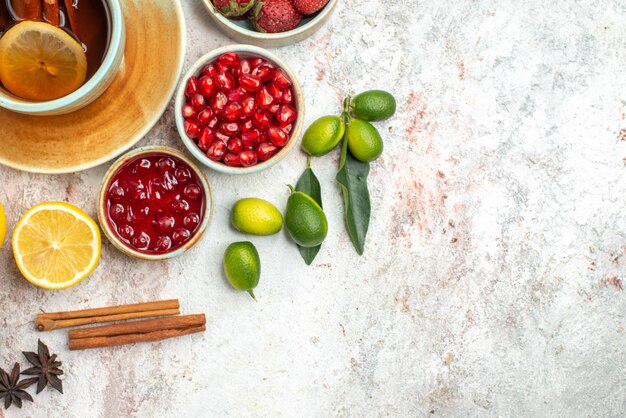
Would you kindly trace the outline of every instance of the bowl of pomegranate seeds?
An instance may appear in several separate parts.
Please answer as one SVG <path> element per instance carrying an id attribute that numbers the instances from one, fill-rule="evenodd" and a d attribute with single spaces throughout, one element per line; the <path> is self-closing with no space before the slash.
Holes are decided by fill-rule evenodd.
<path id="1" fill-rule="evenodd" d="M 340 0 L 203 0 L 209 15 L 217 26 L 227 35 L 238 42 L 255 44 L 266 47 L 275 47 L 287 45 L 302 41 L 320 29 L 328 21 Z"/>
<path id="2" fill-rule="evenodd" d="M 124 155 L 110 167 L 102 183 L 98 201 L 98 215 L 100 226 L 111 243 L 127 255 L 141 259 L 153 261 L 173 258 L 181 255 L 196 244 L 209 224 L 212 212 L 212 198 L 210 185 L 201 169 L 189 158 L 180 152 L 170 148 L 153 146 L 136 149 Z"/>
<path id="3" fill-rule="evenodd" d="M 261 171 L 279 162 L 293 149 L 302 131 L 304 118 L 304 103 L 300 86 L 295 76 L 283 61 L 270 52 L 258 47 L 247 45 L 234 45 L 217 49 L 202 57 L 188 72 L 182 80 L 178 88 L 175 105 L 175 114 L 178 131 L 184 143 L 192 154 L 205 165 L 219 172 L 233 174 L 247 174 Z"/>

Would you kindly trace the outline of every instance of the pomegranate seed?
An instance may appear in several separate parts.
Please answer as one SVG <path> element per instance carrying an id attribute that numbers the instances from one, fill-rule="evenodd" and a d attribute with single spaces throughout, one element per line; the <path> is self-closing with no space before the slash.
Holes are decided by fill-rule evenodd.
<path id="1" fill-rule="evenodd" d="M 196 115 L 196 111 L 191 105 L 187 104 L 183 106 L 182 110 L 182 114 L 185 119 L 189 119 L 195 117 Z"/>
<path id="2" fill-rule="evenodd" d="M 185 90 L 185 96 L 190 97 L 198 93 L 198 79 L 195 77 L 190 77 L 188 81 L 187 82 Z"/>
<path id="3" fill-rule="evenodd" d="M 257 164 L 258 160 L 257 152 L 253 150 L 246 150 L 248 151 L 243 151 L 239 153 L 239 155 L 240 161 L 242 166 L 247 167 Z"/>
<path id="4" fill-rule="evenodd" d="M 230 68 L 222 63 L 218 62 L 215 65 L 216 70 L 218 74 L 221 72 L 229 72 L 230 70 Z"/>
<path id="5" fill-rule="evenodd" d="M 236 101 L 234 102 L 232 101 L 227 104 L 222 113 L 222 117 L 226 120 L 232 122 L 238 119 L 240 115 L 242 110 L 242 106 L 237 102 Z"/>
<path id="6" fill-rule="evenodd" d="M 222 55 L 218 58 L 218 62 L 228 67 L 235 67 L 239 65 L 240 63 L 240 59 L 238 55 L 233 52 L 229 52 Z"/>
<path id="7" fill-rule="evenodd" d="M 192 105 L 194 109 L 199 110 L 205 107 L 206 106 L 206 102 L 204 96 L 200 94 L 195 94 L 195 95 L 191 97 L 191 105 Z"/>
<path id="8" fill-rule="evenodd" d="M 284 132 L 289 135 L 292 133 L 294 126 L 292 123 L 289 123 L 285 124 L 279 124 L 278 127 Z"/>
<path id="9" fill-rule="evenodd" d="M 225 71 L 220 71 L 215 78 L 216 85 L 218 89 L 222 91 L 227 92 L 235 88 L 235 80 L 231 74 Z"/>
<path id="10" fill-rule="evenodd" d="M 216 139 L 226 144 L 230 138 L 229 136 L 223 133 L 218 131 L 215 135 Z"/>
<path id="11" fill-rule="evenodd" d="M 265 63 L 264 59 L 260 58 L 261 57 L 257 57 L 255 58 L 251 58 L 249 59 L 250 63 L 250 65 L 253 69 L 256 68 L 262 64 Z"/>
<path id="12" fill-rule="evenodd" d="M 213 78 L 214 78 L 217 73 L 217 72 L 214 65 L 212 64 L 208 64 L 210 65 L 207 65 L 203 68 L 202 73 L 203 76 L 207 76 Z"/>
<path id="13" fill-rule="evenodd" d="M 273 78 L 273 82 L 275 83 L 282 88 L 285 89 L 291 86 L 292 83 L 288 76 L 282 71 L 277 69 L 274 73 Z"/>
<path id="14" fill-rule="evenodd" d="M 231 123 L 224 123 L 220 124 L 219 130 L 224 134 L 229 136 L 230 137 L 236 136 L 240 132 L 240 128 L 238 124 L 233 122 L 229 122 Z"/>
<path id="15" fill-rule="evenodd" d="M 245 117 L 249 117 L 253 115 L 255 110 L 256 105 L 256 101 L 254 97 L 255 96 L 245 96 L 241 101 L 241 115 Z"/>
<path id="16" fill-rule="evenodd" d="M 254 128 L 254 124 L 252 120 L 253 119 L 245 119 L 244 121 L 240 123 L 241 131 L 243 132 L 247 132 L 253 129 Z"/>
<path id="17" fill-rule="evenodd" d="M 267 131 L 268 137 L 271 143 L 277 146 L 281 147 L 286 145 L 290 137 L 283 131 L 279 128 L 275 126 L 271 126 Z"/>
<path id="18" fill-rule="evenodd" d="M 215 92 L 216 89 L 214 79 L 208 76 L 204 76 L 199 79 L 199 90 L 201 94 L 207 98 L 208 98 L 212 97 Z"/>
<path id="19" fill-rule="evenodd" d="M 250 60 L 246 59 L 242 59 L 239 66 L 239 73 L 240 75 L 245 74 L 250 74 L 252 70 L 252 66 L 251 65 Z"/>
<path id="20" fill-rule="evenodd" d="M 270 120 L 268 114 L 261 110 L 257 110 L 253 116 L 253 122 L 256 127 L 261 130 L 265 130 L 270 124 Z"/>
<path id="21" fill-rule="evenodd" d="M 265 161 L 272 157 L 278 150 L 278 147 L 277 147 L 270 143 L 266 142 L 264 142 L 259 145 L 257 149 L 258 159 L 261 161 Z"/>
<path id="22" fill-rule="evenodd" d="M 254 146 L 258 144 L 259 144 L 259 140 L 260 136 L 259 132 L 256 130 L 252 130 L 241 134 L 241 141 L 244 146 L 248 146 L 250 145 Z"/>
<path id="23" fill-rule="evenodd" d="M 188 137 L 192 138 L 196 138 L 199 132 L 199 128 L 197 124 L 194 122 L 187 120 L 185 120 L 184 125 L 184 130 Z"/>
<path id="24" fill-rule="evenodd" d="M 197 114 L 197 121 L 198 125 L 202 126 L 206 126 L 212 119 L 213 113 L 211 109 L 210 108 L 206 108 Z"/>
<path id="25" fill-rule="evenodd" d="M 264 82 L 268 81 L 273 78 L 274 74 L 274 68 L 271 64 L 267 63 L 265 63 L 255 68 L 252 72 L 252 74 L 259 77 L 260 78 L 262 82 Z"/>
<path id="26" fill-rule="evenodd" d="M 294 123 L 297 118 L 297 112 L 295 108 L 287 104 L 282 104 L 276 116 L 276 118 L 280 123 L 285 124 Z"/>
<path id="27" fill-rule="evenodd" d="M 293 99 L 293 93 L 291 88 L 284 89 L 283 102 L 289 104 L 293 104 L 294 100 Z"/>
<path id="28" fill-rule="evenodd" d="M 273 103 L 274 99 L 273 97 L 266 86 L 264 86 L 257 92 L 256 99 L 259 107 L 263 109 L 266 109 Z"/>
<path id="29" fill-rule="evenodd" d="M 228 101 L 227 95 L 222 92 L 218 92 L 213 98 L 211 104 L 212 110 L 213 108 L 214 113 L 218 113 L 218 114 L 222 112 Z"/>
<path id="30" fill-rule="evenodd" d="M 274 103 L 267 108 L 267 109 L 269 113 L 275 115 L 278 111 L 280 107 L 280 104 L 278 103 Z"/>
<path id="31" fill-rule="evenodd" d="M 234 153 L 239 153 L 242 149 L 243 145 L 242 144 L 242 140 L 234 138 L 228 141 L 227 146 L 229 152 Z"/>
<path id="32" fill-rule="evenodd" d="M 239 166 L 241 165 L 240 154 L 229 153 L 224 156 L 223 162 L 228 165 L 231 166 Z"/>
<path id="33" fill-rule="evenodd" d="M 262 84 L 261 80 L 258 76 L 250 74 L 244 74 L 239 77 L 239 82 L 242 88 L 247 91 L 251 92 L 255 92 L 259 90 Z"/>
<path id="34" fill-rule="evenodd" d="M 219 122 L 219 118 L 217 116 L 213 116 L 207 124 L 206 126 L 212 129 L 215 129 L 217 126 Z"/>
<path id="35" fill-rule="evenodd" d="M 243 96 L 247 93 L 246 92 L 245 90 L 241 88 L 231 90 L 228 94 L 228 97 L 229 101 L 237 101 Z"/>
<path id="36" fill-rule="evenodd" d="M 276 101 L 280 101 L 284 95 L 283 90 L 274 83 L 270 83 L 272 84 L 269 84 L 268 89 L 269 93 L 273 96 Z"/>
<path id="37" fill-rule="evenodd" d="M 203 128 L 199 137 L 198 138 L 198 144 L 199 148 L 206 152 L 215 139 L 215 135 L 214 131 L 210 128 L 204 127 L 206 128 Z"/>
<path id="38" fill-rule="evenodd" d="M 226 144 L 220 141 L 214 141 L 210 146 L 207 151 L 207 157 L 214 161 L 219 161 L 223 159 L 226 154 L 227 149 Z"/>

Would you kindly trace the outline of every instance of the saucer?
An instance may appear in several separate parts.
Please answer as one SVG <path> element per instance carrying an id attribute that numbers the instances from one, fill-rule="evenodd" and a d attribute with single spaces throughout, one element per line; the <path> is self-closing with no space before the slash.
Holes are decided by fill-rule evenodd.
<path id="1" fill-rule="evenodd" d="M 126 25 L 126 44 L 124 58 L 118 74 L 106 92 L 88 106 L 70 114 L 55 116 L 30 116 L 0 109 L 0 164 L 28 172 L 49 174 L 68 173 L 85 170 L 102 164 L 118 156 L 129 149 L 145 136 L 163 114 L 172 97 L 183 67 L 185 48 L 185 23 L 180 0 L 159 1 L 137 0 L 121 2 Z"/>

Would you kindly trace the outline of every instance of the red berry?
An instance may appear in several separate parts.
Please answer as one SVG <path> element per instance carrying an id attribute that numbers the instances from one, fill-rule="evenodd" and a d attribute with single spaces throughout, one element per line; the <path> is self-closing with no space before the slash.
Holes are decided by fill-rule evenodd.
<path id="1" fill-rule="evenodd" d="M 258 159 L 257 152 L 253 150 L 247 150 L 239 153 L 240 162 L 242 166 L 247 167 L 257 164 Z"/>
<path id="2" fill-rule="evenodd" d="M 188 137 L 192 138 L 196 138 L 199 132 L 199 128 L 197 124 L 194 122 L 188 120 L 184 120 L 184 130 Z"/>
<path id="3" fill-rule="evenodd" d="M 231 122 L 227 123 L 222 123 L 219 128 L 220 132 L 231 137 L 235 136 L 240 133 L 240 128 L 238 124 L 234 122 Z"/>
<path id="4" fill-rule="evenodd" d="M 182 109 L 182 114 L 185 119 L 189 119 L 195 117 L 196 115 L 196 110 L 189 104 L 185 104 Z"/>
<path id="5" fill-rule="evenodd" d="M 252 120 L 253 120 L 254 125 L 260 130 L 266 130 L 268 126 L 269 127 L 270 124 L 270 120 L 269 116 L 265 112 L 261 110 L 257 110 L 253 116 Z"/>
<path id="6" fill-rule="evenodd" d="M 209 98 L 214 94 L 216 89 L 215 84 L 215 83 L 212 77 L 206 76 L 202 76 L 199 80 L 199 90 L 201 94 L 207 98 Z"/>
<path id="7" fill-rule="evenodd" d="M 254 124 L 252 120 L 253 119 L 245 119 L 244 121 L 240 123 L 241 131 L 243 132 L 247 132 L 253 129 L 254 128 Z"/>
<path id="8" fill-rule="evenodd" d="M 240 59 L 238 55 L 236 53 L 232 52 L 228 52 L 218 57 L 218 62 L 228 67 L 235 67 L 239 65 L 240 63 Z"/>
<path id="9" fill-rule="evenodd" d="M 215 140 L 207 150 L 207 157 L 214 161 L 219 161 L 223 159 L 226 154 L 227 148 L 225 143 Z"/>
<path id="10" fill-rule="evenodd" d="M 285 124 L 294 123 L 297 118 L 297 111 L 293 106 L 286 104 L 282 104 L 276 116 L 276 118 L 280 123 Z"/>
<path id="11" fill-rule="evenodd" d="M 190 238 L 191 234 L 190 231 L 184 228 L 178 228 L 172 235 L 172 241 L 176 244 L 180 244 L 186 241 Z"/>
<path id="12" fill-rule="evenodd" d="M 240 166 L 241 164 L 240 158 L 239 154 L 229 153 L 224 156 L 223 162 L 228 165 L 231 166 Z"/>
<path id="13" fill-rule="evenodd" d="M 227 95 L 222 92 L 218 92 L 213 98 L 211 104 L 211 106 L 214 112 L 219 114 L 222 112 L 228 101 Z"/>
<path id="14" fill-rule="evenodd" d="M 276 70 L 273 77 L 273 82 L 275 83 L 282 88 L 285 89 L 290 87 L 292 83 L 288 76 L 281 70 Z"/>
<path id="15" fill-rule="evenodd" d="M 261 79 L 257 76 L 252 74 L 242 74 L 239 78 L 239 83 L 241 87 L 245 90 L 249 92 L 254 92 L 258 91 L 261 87 L 262 83 Z"/>
<path id="16" fill-rule="evenodd" d="M 187 82 L 185 90 L 185 96 L 190 97 L 198 93 L 198 79 L 195 77 L 190 77 Z"/>
<path id="17" fill-rule="evenodd" d="M 263 109 L 267 109 L 274 101 L 273 97 L 266 86 L 264 86 L 257 92 L 256 99 L 259 107 Z"/>
<path id="18" fill-rule="evenodd" d="M 242 149 L 243 145 L 241 140 L 236 138 L 235 138 L 228 140 L 227 147 L 229 152 L 234 153 L 239 153 Z"/>
<path id="19" fill-rule="evenodd" d="M 216 85 L 218 89 L 222 91 L 227 92 L 235 88 L 235 80 L 231 74 L 225 71 L 220 71 L 215 78 Z"/>
<path id="20" fill-rule="evenodd" d="M 204 96 L 200 94 L 194 94 L 196 95 L 192 96 L 190 102 L 194 109 L 199 110 L 205 107 L 206 103 Z"/>
<path id="21" fill-rule="evenodd" d="M 274 71 L 274 66 L 268 63 L 264 63 L 256 68 L 252 71 L 252 74 L 256 76 L 263 82 L 265 82 L 273 78 L 275 70 Z"/>
<path id="22" fill-rule="evenodd" d="M 271 143 L 277 146 L 281 147 L 286 145 L 290 137 L 283 131 L 279 128 L 275 126 L 271 126 L 267 131 L 268 137 Z"/>
<path id="23" fill-rule="evenodd" d="M 230 101 L 225 107 L 222 113 L 222 117 L 226 120 L 232 122 L 238 120 L 242 111 L 242 107 L 239 103 L 235 101 Z"/>
<path id="24" fill-rule="evenodd" d="M 209 108 L 205 108 L 205 109 L 199 112 L 196 119 L 199 126 L 205 126 L 212 120 L 213 114 L 212 110 Z"/>
<path id="25" fill-rule="evenodd" d="M 198 144 L 199 148 L 206 152 L 209 148 L 215 138 L 215 134 L 213 130 L 210 128 L 206 127 L 204 128 L 203 128 L 198 139 Z"/>
<path id="26" fill-rule="evenodd" d="M 258 159 L 261 161 L 265 161 L 270 158 L 278 151 L 278 147 L 277 147 L 270 143 L 266 142 L 264 142 L 259 145 L 257 149 Z"/>
<path id="27" fill-rule="evenodd" d="M 254 97 L 255 96 L 248 95 L 250 96 L 245 96 L 241 101 L 241 115 L 248 117 L 252 116 L 254 113 L 256 105 L 256 101 Z"/>

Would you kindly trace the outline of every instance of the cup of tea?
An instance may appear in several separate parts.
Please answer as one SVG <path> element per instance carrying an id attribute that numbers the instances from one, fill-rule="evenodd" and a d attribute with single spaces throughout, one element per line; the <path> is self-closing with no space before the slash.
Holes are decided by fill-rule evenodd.
<path id="1" fill-rule="evenodd" d="M 87 105 L 96 99 L 109 87 L 122 63 L 125 44 L 125 24 L 119 0 L 0 0 L 0 88 L 0 107 L 19 113 L 34 115 L 58 115 L 73 112 Z"/>

